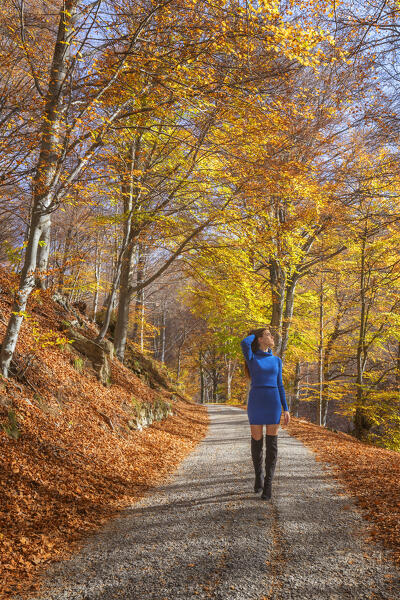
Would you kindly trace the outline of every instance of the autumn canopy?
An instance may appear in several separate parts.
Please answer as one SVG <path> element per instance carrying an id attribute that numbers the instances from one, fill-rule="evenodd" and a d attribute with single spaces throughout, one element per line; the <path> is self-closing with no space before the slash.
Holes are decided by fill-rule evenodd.
<path id="1" fill-rule="evenodd" d="M 5 379 L 15 376 L 21 326 L 33 319 L 28 300 L 47 291 L 81 310 L 98 325 L 97 343 L 112 339 L 119 361 L 124 361 L 129 340 L 167 366 L 199 401 L 246 402 L 246 387 L 239 341 L 250 328 L 271 324 L 276 340 L 274 352 L 284 360 L 284 377 L 292 412 L 396 451 L 400 448 L 399 183 L 398 31 L 400 7 L 396 1 L 371 0 L 357 9 L 352 2 L 321 0 L 288 1 L 193 0 L 139 1 L 127 0 L 4 1 L 0 8 L 0 136 L 0 259 L 5 270 L 18 276 L 12 308 L 2 316 L 1 371 Z"/>

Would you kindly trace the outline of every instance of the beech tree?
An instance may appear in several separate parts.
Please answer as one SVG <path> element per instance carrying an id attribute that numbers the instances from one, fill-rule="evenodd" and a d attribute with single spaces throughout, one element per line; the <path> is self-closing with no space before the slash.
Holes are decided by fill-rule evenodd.
<path id="1" fill-rule="evenodd" d="M 122 58 L 117 43 L 105 50 L 114 66 L 106 73 L 101 73 L 94 92 L 84 72 L 79 66 L 83 51 L 87 51 L 85 69 L 90 71 L 90 65 L 95 71 L 98 57 L 87 46 L 90 34 L 94 29 L 101 1 L 99 0 L 84 8 L 80 4 L 79 0 L 65 0 L 61 7 L 46 91 L 42 92 L 44 103 L 41 119 L 41 135 L 39 151 L 32 186 L 32 203 L 28 237 L 18 290 L 2 347 L 0 362 L 2 374 L 7 376 L 23 319 L 26 314 L 27 300 L 35 284 L 36 269 L 39 274 L 39 285 L 44 286 L 44 275 L 47 269 L 51 226 L 51 215 L 98 149 L 104 145 L 106 136 L 111 126 L 129 106 L 129 102 L 120 105 L 111 112 L 102 117 L 96 108 L 102 97 L 117 79 L 142 32 L 157 10 L 161 10 L 165 5 L 159 4 L 140 15 L 136 28 L 124 46 Z M 26 36 L 26 27 L 15 35 Z M 32 67 L 32 74 L 38 86 L 39 82 Z"/>

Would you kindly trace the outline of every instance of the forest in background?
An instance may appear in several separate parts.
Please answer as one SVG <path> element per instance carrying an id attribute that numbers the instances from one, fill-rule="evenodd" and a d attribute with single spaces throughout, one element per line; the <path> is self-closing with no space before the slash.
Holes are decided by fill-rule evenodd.
<path id="1" fill-rule="evenodd" d="M 337 412 L 358 439 L 400 450 L 399 140 L 398 67 L 400 8 L 397 0 L 372 0 L 355 7 L 353 2 L 327 0 L 242 2 L 234 0 L 200 1 L 64 0 L 5 0 L 0 8 L 0 259 L 3 266 L 19 276 L 13 309 L 2 317 L 8 324 L 0 356 L 2 377 L 11 377 L 22 321 L 33 319 L 26 302 L 47 288 L 100 324 L 99 341 L 112 337 L 118 358 L 123 362 L 128 338 L 168 367 L 198 401 L 244 403 L 247 389 L 239 341 L 254 326 L 272 325 L 277 336 L 274 352 L 284 359 L 284 381 L 292 414 L 302 414 L 302 404 L 311 403 L 313 422 L 332 427 Z M 55 339 L 37 340 L 38 345 L 59 342 Z"/>

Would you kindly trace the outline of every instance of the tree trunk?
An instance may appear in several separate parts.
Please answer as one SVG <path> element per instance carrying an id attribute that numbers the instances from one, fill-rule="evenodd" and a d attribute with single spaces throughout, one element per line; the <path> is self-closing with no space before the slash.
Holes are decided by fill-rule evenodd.
<path id="1" fill-rule="evenodd" d="M 61 116 L 61 110 L 62 92 L 66 78 L 69 50 L 74 31 L 73 23 L 75 18 L 78 0 L 66 0 L 60 12 L 57 40 L 55 45 L 44 112 L 39 156 L 33 183 L 33 196 L 30 231 L 18 290 L 15 297 L 12 310 L 7 329 L 3 342 L 0 358 L 0 366 L 3 376 L 7 377 L 10 365 L 15 349 L 21 325 L 24 317 L 29 296 L 35 284 L 35 274 L 38 257 L 40 262 L 40 270 L 43 275 L 47 268 L 47 262 L 44 254 L 37 253 L 41 239 L 45 244 L 50 238 L 50 208 L 54 198 L 55 192 L 53 180 L 56 172 L 58 155 L 58 133 Z"/>
<path id="2" fill-rule="evenodd" d="M 354 417 L 354 431 L 355 435 L 359 440 L 363 440 L 371 427 L 371 423 L 365 413 L 363 402 L 364 404 L 363 382 L 364 384 L 363 376 L 367 359 L 365 341 L 366 341 L 367 319 L 367 300 L 366 263 L 367 226 L 367 225 L 366 222 L 364 234 L 361 241 L 360 282 L 360 323 L 356 359 L 357 370 L 356 383 L 357 387 L 356 396 L 356 407 Z"/>
<path id="3" fill-rule="evenodd" d="M 218 394 L 219 374 L 217 368 L 213 368 L 212 371 L 212 394 L 213 402 L 216 403 L 218 402 Z"/>
<path id="4" fill-rule="evenodd" d="M 119 296 L 117 312 L 116 325 L 114 335 L 114 343 L 116 355 L 119 360 L 123 363 L 127 337 L 131 298 L 129 291 L 131 281 L 133 266 L 133 252 L 128 243 L 125 255 L 122 260 L 121 273 L 119 289 Z"/>
<path id="5" fill-rule="evenodd" d="M 130 219 L 125 222 L 124 238 L 125 244 L 121 258 L 121 276 L 119 282 L 119 299 L 114 337 L 114 343 L 117 357 L 123 362 L 127 338 L 129 322 L 130 305 L 132 297 L 131 289 L 132 275 L 134 260 L 134 253 L 136 249 L 139 230 L 135 228 L 132 219 L 132 212 L 135 204 L 136 210 L 141 192 L 138 186 L 135 174 L 138 164 L 141 141 L 141 135 L 138 135 L 131 143 L 127 151 L 126 160 L 127 167 L 126 172 L 123 176 L 123 182 L 122 186 L 124 213 L 128 215 Z"/>
<path id="6" fill-rule="evenodd" d="M 335 318 L 335 324 L 332 333 L 329 335 L 327 340 L 323 358 L 323 418 L 322 423 L 326 428 L 328 421 L 328 413 L 330 398 L 330 357 L 334 343 L 340 334 L 340 326 L 343 315 L 339 304 L 339 308 Z"/>
<path id="7" fill-rule="evenodd" d="M 144 290 L 142 290 L 141 302 L 140 309 L 140 344 L 141 350 L 143 353 L 144 349 L 144 333 L 145 311 L 145 301 Z"/>
<path id="8" fill-rule="evenodd" d="M 205 373 L 205 392 L 204 390 L 205 396 L 205 403 L 209 403 L 210 402 L 209 393 L 209 383 L 207 375 L 207 373 Z"/>
<path id="9" fill-rule="evenodd" d="M 323 394 L 324 384 L 323 378 L 324 374 L 323 367 L 324 362 L 323 358 L 324 342 L 324 299 L 323 280 L 321 276 L 319 300 L 320 300 L 319 313 L 319 336 L 318 359 L 319 387 L 318 414 L 318 424 L 322 425 Z"/>
<path id="10" fill-rule="evenodd" d="M 139 242 L 137 248 L 137 267 L 136 278 L 137 286 L 139 286 L 139 290 L 136 294 L 135 311 L 135 317 L 133 329 L 132 334 L 132 338 L 135 342 L 139 328 L 139 322 L 142 308 L 144 300 L 144 288 L 140 288 L 141 283 L 144 281 L 145 273 L 145 268 L 146 256 L 143 244 Z"/>
<path id="11" fill-rule="evenodd" d="M 67 230 L 64 246 L 63 256 L 60 271 L 58 286 L 58 290 L 62 295 L 64 285 L 65 273 L 69 254 L 72 240 L 73 225 L 70 225 Z"/>
<path id="12" fill-rule="evenodd" d="M 294 392 L 293 397 L 294 395 L 293 406 L 289 408 L 294 412 L 295 416 L 298 417 L 299 410 L 300 394 L 301 369 L 301 364 L 298 360 L 296 363 L 295 371 L 294 388 Z"/>
<path id="13" fill-rule="evenodd" d="M 226 376 L 227 394 L 226 394 L 228 404 L 231 400 L 232 396 L 232 382 L 236 367 L 237 367 L 237 360 L 234 360 L 226 355 L 224 356 L 226 367 Z"/>
<path id="14" fill-rule="evenodd" d="M 101 343 L 104 339 L 107 333 L 110 324 L 112 312 L 114 309 L 116 298 L 117 289 L 119 284 L 119 280 L 121 272 L 121 263 L 118 257 L 116 265 L 116 270 L 113 277 L 112 286 L 107 299 L 106 306 L 106 311 L 104 317 L 103 323 L 100 329 L 100 331 L 96 339 L 96 343 Z"/>
<path id="15" fill-rule="evenodd" d="M 117 256 L 115 268 L 115 272 L 113 277 L 111 290 L 108 297 L 107 303 L 107 307 L 103 323 L 96 340 L 98 344 L 103 341 L 107 333 L 111 319 L 111 315 L 116 303 L 117 294 L 117 290 L 120 284 L 121 274 L 124 267 L 124 276 L 127 277 L 127 271 L 130 267 L 131 251 L 128 247 L 130 243 L 131 229 L 131 221 L 132 207 L 130 207 L 124 227 L 124 236 L 122 244 Z"/>
<path id="16" fill-rule="evenodd" d="M 128 290 L 127 296 L 123 290 L 123 296 L 130 300 L 134 293 L 138 293 L 162 275 L 162 274 L 177 257 L 181 255 L 188 243 L 193 239 L 210 224 L 211 220 L 208 220 L 197 227 L 189 234 L 172 254 L 152 276 L 145 281 L 137 282 L 135 286 L 129 285 Z M 139 236 L 140 231 L 145 227 L 142 221 L 139 229 L 134 230 L 131 225 L 128 240 L 127 254 L 125 259 L 129 261 L 130 256 L 133 251 L 133 243 Z M 126 312 L 121 315 L 121 322 L 118 334 L 120 336 L 124 333 L 126 341 L 126 333 L 128 324 Z M 106 319 L 101 331 L 96 341 L 102 341 L 106 333 L 108 327 L 111 314 L 108 309 Z M 122 253 L 121 258 L 118 262 L 118 266 L 119 272 L 121 272 L 122 258 Z M 119 355 L 123 357 L 125 345 L 120 348 Z M 114 299 L 117 288 L 113 286 L 113 294 L 110 299 Z M 144 315 L 144 306 L 142 301 L 142 326 Z M 119 345 L 120 341 L 118 338 L 115 343 Z"/>
<path id="17" fill-rule="evenodd" d="M 177 381 L 179 381 L 181 368 L 181 357 L 182 345 L 180 345 L 178 346 L 177 363 L 177 376 L 176 374 Z"/>
<path id="18" fill-rule="evenodd" d="M 48 285 L 48 265 L 50 244 L 51 228 L 51 222 L 50 215 L 47 215 L 43 223 L 42 233 L 39 242 L 37 257 L 37 267 L 35 280 L 36 286 L 40 289 L 46 289 Z"/>
<path id="19" fill-rule="evenodd" d="M 78 298 L 74 297 L 77 291 L 77 285 L 80 274 L 81 273 L 82 265 L 80 262 L 76 267 L 75 272 L 74 280 L 71 286 L 70 292 L 69 292 L 67 301 L 69 304 L 73 302 Z"/>
<path id="20" fill-rule="evenodd" d="M 164 301 L 162 308 L 161 330 L 161 352 L 160 359 L 163 364 L 165 361 L 166 338 L 166 330 L 165 332 L 166 324 L 166 306 Z"/>
<path id="21" fill-rule="evenodd" d="M 284 299 L 285 305 L 283 317 L 282 322 L 282 332 L 281 336 L 280 345 L 276 350 L 276 353 L 284 360 L 288 344 L 289 336 L 289 332 L 293 315 L 294 302 L 295 296 L 295 291 L 298 280 L 297 276 L 293 275 L 285 289 Z"/>
<path id="22" fill-rule="evenodd" d="M 205 375 L 203 365 L 203 356 L 201 348 L 199 351 L 199 363 L 200 385 L 200 403 L 203 404 L 205 403 Z"/>
<path id="23" fill-rule="evenodd" d="M 231 387 L 233 376 L 233 370 L 231 370 L 231 368 L 228 368 L 227 373 L 227 402 L 230 403 L 232 395 Z M 229 361 L 229 367 L 231 366 L 231 361 Z"/>
<path id="24" fill-rule="evenodd" d="M 275 349 L 279 356 L 281 345 L 281 331 L 283 312 L 285 293 L 285 283 L 286 277 L 285 273 L 281 267 L 278 260 L 271 258 L 269 262 L 270 283 L 271 287 L 272 311 L 270 324 L 273 329 L 275 341 Z"/>
<path id="25" fill-rule="evenodd" d="M 275 351 L 283 360 L 287 349 L 289 333 L 293 312 L 295 292 L 298 281 L 307 273 L 310 266 L 334 256 L 343 251 L 347 247 L 343 246 L 328 257 L 323 255 L 319 258 L 313 260 L 306 264 L 305 261 L 315 240 L 325 227 L 326 223 L 322 223 L 307 237 L 301 248 L 302 256 L 297 265 L 293 265 L 293 272 L 290 279 L 280 265 L 278 259 L 274 258 L 270 258 L 268 262 L 270 275 L 270 280 L 272 295 L 272 312 L 270 324 L 274 331 L 275 347 Z M 282 216 L 279 209 L 278 211 L 275 206 L 275 218 L 279 218 L 282 223 Z M 277 238 L 275 242 L 278 254 L 280 250 L 280 243 Z"/>
<path id="26" fill-rule="evenodd" d="M 98 309 L 99 293 L 100 278 L 101 270 L 101 252 L 99 248 L 99 243 L 98 236 L 96 236 L 96 243 L 95 266 L 95 291 L 93 303 L 93 321 L 95 324 Z"/>
<path id="27" fill-rule="evenodd" d="M 397 389 L 400 393 L 400 339 L 398 342 L 397 350 L 396 369 L 396 383 Z"/>

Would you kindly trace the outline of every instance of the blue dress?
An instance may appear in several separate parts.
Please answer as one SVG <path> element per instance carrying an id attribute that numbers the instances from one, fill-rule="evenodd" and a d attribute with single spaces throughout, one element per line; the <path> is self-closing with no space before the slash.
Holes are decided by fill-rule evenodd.
<path id="1" fill-rule="evenodd" d="M 273 355 L 271 350 L 265 351 L 259 350 L 253 353 L 251 345 L 255 338 L 255 335 L 249 335 L 241 341 L 241 348 L 249 369 L 251 378 L 251 384 L 248 401 L 247 411 L 250 424 L 279 424 L 282 412 L 282 406 L 284 411 L 288 410 L 285 393 L 282 380 L 282 363 L 281 358 Z"/>

